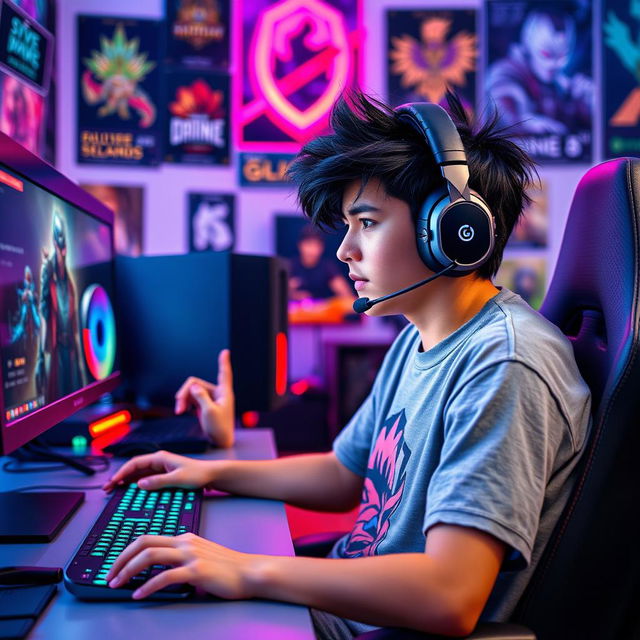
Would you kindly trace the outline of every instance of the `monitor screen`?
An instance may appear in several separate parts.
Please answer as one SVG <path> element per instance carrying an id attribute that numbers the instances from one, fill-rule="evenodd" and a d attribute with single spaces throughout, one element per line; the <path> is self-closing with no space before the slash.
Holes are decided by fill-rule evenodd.
<path id="1" fill-rule="evenodd" d="M 353 303 L 356 298 L 352 283 L 348 278 L 348 265 L 338 260 L 336 253 L 344 237 L 344 229 L 321 231 L 301 215 L 276 215 L 275 223 L 275 247 L 277 255 L 289 261 L 289 295 L 288 316 L 289 324 L 337 324 L 346 321 L 359 321 L 359 317 L 353 312 Z"/>
<path id="2" fill-rule="evenodd" d="M 72 202 L 78 202 L 77 187 L 58 174 L 59 182 L 51 184 L 70 188 L 57 194 L 8 165 L 0 152 L 0 369 L 2 377 L 2 451 L 7 452 L 29 440 L 111 388 L 117 374 L 114 275 L 112 223 L 99 208 L 92 213 Z"/>

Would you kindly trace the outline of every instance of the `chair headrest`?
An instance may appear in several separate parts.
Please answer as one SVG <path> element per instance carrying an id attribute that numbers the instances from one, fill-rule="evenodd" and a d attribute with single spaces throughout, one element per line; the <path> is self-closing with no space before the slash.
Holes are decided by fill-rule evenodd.
<path id="1" fill-rule="evenodd" d="M 595 414 L 606 383 L 621 372 L 611 370 L 614 364 L 617 369 L 628 360 L 629 351 L 638 334 L 639 229 L 640 225 L 640 159 L 622 158 L 600 164 L 588 171 L 577 186 L 567 221 L 563 240 L 555 271 L 541 310 L 544 315 L 570 337 L 582 375 L 592 390 Z"/>

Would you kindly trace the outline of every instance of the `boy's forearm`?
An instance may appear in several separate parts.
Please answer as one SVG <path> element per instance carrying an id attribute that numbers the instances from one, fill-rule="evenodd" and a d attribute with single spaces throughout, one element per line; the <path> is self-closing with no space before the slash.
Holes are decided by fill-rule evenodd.
<path id="1" fill-rule="evenodd" d="M 338 463 L 332 453 L 300 455 L 265 461 L 212 461 L 211 466 L 212 479 L 210 487 L 234 494 L 282 500 L 288 503 L 305 508 L 321 510 L 347 510 L 356 506 L 360 498 L 361 480 Z"/>
<path id="2" fill-rule="evenodd" d="M 433 633 L 467 635 L 474 628 L 482 607 L 464 601 L 463 589 L 442 575 L 433 559 L 426 554 L 412 553 L 353 559 L 325 559 L 292 557 L 256 556 L 249 564 L 247 579 L 250 591 L 254 597 L 292 602 L 327 611 L 339 616 L 353 619 L 377 626 L 396 626 L 412 628 Z"/>

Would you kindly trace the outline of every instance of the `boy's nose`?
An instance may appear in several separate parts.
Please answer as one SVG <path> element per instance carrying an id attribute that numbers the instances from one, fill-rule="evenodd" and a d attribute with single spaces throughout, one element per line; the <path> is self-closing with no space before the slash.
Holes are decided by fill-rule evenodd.
<path id="1" fill-rule="evenodd" d="M 348 232 L 340 245 L 336 253 L 337 258 L 341 261 L 347 263 L 353 260 L 361 260 L 361 253 L 357 247 L 349 238 Z"/>

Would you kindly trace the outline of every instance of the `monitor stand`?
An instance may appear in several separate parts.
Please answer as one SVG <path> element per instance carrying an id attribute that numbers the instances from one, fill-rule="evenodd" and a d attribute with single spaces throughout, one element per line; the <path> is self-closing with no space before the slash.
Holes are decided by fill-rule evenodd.
<path id="1" fill-rule="evenodd" d="M 9 492 L 0 492 L 0 543 L 34 543 L 51 542 L 84 500 L 84 492 L 29 492 L 11 491 Z"/>

